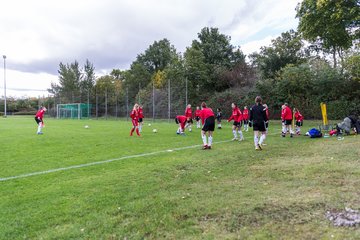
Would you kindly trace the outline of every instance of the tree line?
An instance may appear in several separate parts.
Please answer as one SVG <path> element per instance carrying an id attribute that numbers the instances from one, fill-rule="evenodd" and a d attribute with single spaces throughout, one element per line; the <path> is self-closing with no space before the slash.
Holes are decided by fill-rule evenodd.
<path id="1" fill-rule="evenodd" d="M 284 32 L 267 46 L 263 47 L 246 57 L 239 46 L 231 45 L 231 37 L 220 32 L 218 28 L 203 27 L 184 53 L 179 53 L 167 38 L 155 41 L 143 52 L 138 54 L 127 70 L 114 68 L 108 75 L 96 77 L 94 65 L 87 59 L 82 68 L 77 61 L 69 64 L 59 63 L 59 83 L 51 85 L 49 92 L 58 97 L 58 102 L 87 102 L 91 103 L 103 101 L 110 105 L 123 106 L 139 102 L 144 105 L 144 111 L 150 114 L 153 107 L 165 112 L 170 106 L 174 110 L 173 114 L 182 114 L 186 103 L 190 103 L 195 106 L 206 100 L 213 108 L 222 107 L 226 116 L 230 113 L 230 104 L 235 101 L 239 106 L 251 105 L 256 95 L 261 95 L 269 106 L 272 117 L 279 118 L 281 104 L 287 102 L 291 106 L 299 108 L 307 118 L 320 118 L 320 101 L 328 104 L 329 118 L 340 119 L 349 114 L 360 114 L 360 6 L 359 1 L 304 0 L 296 7 L 296 16 L 299 20 L 298 29 Z M 172 103 L 169 107 L 169 97 Z"/>

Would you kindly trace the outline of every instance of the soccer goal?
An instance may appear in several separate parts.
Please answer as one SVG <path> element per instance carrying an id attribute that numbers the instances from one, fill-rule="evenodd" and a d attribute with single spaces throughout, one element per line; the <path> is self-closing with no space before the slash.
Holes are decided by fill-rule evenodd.
<path id="1" fill-rule="evenodd" d="M 70 104 L 57 104 L 57 118 L 60 119 L 74 119 L 89 118 L 91 115 L 91 104 L 79 103 L 72 103 Z"/>

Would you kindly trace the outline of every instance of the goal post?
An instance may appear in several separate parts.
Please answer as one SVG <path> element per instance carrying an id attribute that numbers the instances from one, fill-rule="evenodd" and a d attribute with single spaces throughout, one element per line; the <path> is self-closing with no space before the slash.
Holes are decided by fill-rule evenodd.
<path id="1" fill-rule="evenodd" d="M 57 119 L 76 119 L 89 118 L 91 115 L 91 104 L 79 103 L 72 103 L 68 104 L 57 104 Z"/>

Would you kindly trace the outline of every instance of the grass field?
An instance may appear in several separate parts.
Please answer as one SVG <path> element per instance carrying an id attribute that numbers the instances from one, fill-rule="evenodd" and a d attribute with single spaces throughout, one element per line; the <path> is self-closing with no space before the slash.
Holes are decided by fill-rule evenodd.
<path id="1" fill-rule="evenodd" d="M 109 160 L 115 161 L 38 175 L 0 181 L 0 239 L 360 239 L 360 228 L 336 228 L 324 217 L 326 210 L 350 208 L 360 209 L 360 136 L 349 136 L 340 142 L 335 138 L 312 139 L 302 136 L 291 139 L 279 137 L 280 123 L 272 121 L 266 147 L 262 152 L 254 150 L 252 132 L 245 133 L 246 140 L 242 143 L 226 141 L 232 138 L 230 124 L 225 124 L 224 128 L 215 132 L 213 150 L 200 151 L 201 137 L 198 129 L 184 136 L 175 135 L 176 123 L 156 122 L 150 127 L 145 124 L 142 138 L 128 136 L 131 122 L 108 120 L 61 120 L 45 119 L 44 135 L 36 135 L 36 126 L 33 118 L 15 118 L 0 119 L 0 179 Z M 306 122 L 303 131 L 319 124 L 315 122 Z M 159 129 L 157 134 L 151 132 L 153 128 Z M 144 155 L 131 158 L 125 156 Z M 88 130 L 83 125 L 90 125 Z"/>

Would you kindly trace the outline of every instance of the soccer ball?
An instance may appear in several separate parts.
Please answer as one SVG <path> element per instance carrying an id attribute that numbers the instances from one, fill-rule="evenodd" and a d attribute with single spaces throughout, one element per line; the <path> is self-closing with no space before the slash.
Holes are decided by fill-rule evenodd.
<path id="1" fill-rule="evenodd" d="M 90 127 L 87 125 L 85 125 L 84 128 L 87 129 Z"/>
<path id="2" fill-rule="evenodd" d="M 157 133 L 157 129 L 153 129 L 153 133 Z"/>
<path id="3" fill-rule="evenodd" d="M 150 128 L 151 124 L 151 123 L 149 123 L 148 125 Z"/>

